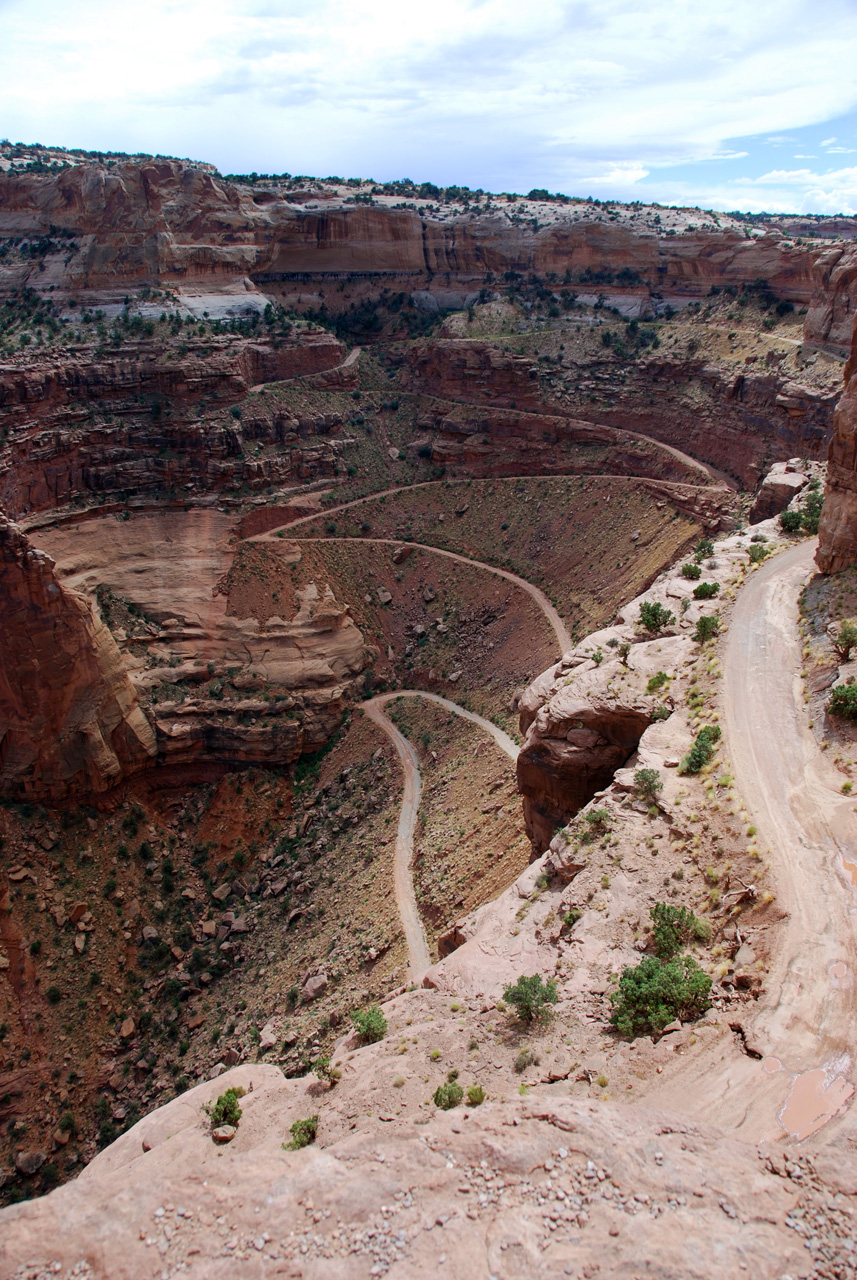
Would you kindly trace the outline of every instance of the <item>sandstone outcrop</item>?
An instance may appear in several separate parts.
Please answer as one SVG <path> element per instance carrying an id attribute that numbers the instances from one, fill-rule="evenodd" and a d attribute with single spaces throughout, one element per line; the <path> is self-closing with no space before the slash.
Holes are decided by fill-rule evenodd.
<path id="1" fill-rule="evenodd" d="M 562 1099 L 547 1093 L 435 1115 L 428 1126 L 397 1131 L 365 1116 L 358 1131 L 331 1144 L 295 1151 L 282 1150 L 291 1122 L 318 1107 L 301 1081 L 284 1080 L 278 1068 L 259 1064 L 235 1069 L 192 1090 L 143 1120 L 93 1161 L 77 1180 L 46 1197 L 3 1210 L 0 1252 L 4 1274 L 26 1280 L 79 1275 L 81 1258 L 91 1280 L 146 1280 L 156 1272 L 207 1280 L 247 1273 L 258 1278 L 288 1275 L 320 1280 L 336 1275 L 357 1280 L 385 1274 L 423 1279 L 442 1273 L 455 1280 L 492 1275 L 598 1275 L 606 1280 L 637 1274 L 689 1277 L 747 1275 L 764 1280 L 803 1273 L 808 1251 L 787 1218 L 807 1177 L 801 1164 L 792 1183 L 778 1155 L 762 1162 L 755 1147 L 668 1112 Z M 857 1175 L 853 1153 L 844 1148 L 824 1158 L 804 1202 L 817 1223 L 816 1246 L 832 1241 L 842 1214 L 829 1196 L 852 1189 Z M 228 1086 L 244 1088 L 241 1121 L 227 1148 L 213 1143 L 203 1108 Z"/>
<path id="2" fill-rule="evenodd" d="M 603 660 L 600 665 L 575 650 L 536 679 L 523 694 L 519 706 L 520 731 L 525 737 L 518 759 L 518 786 L 522 795 L 526 828 L 536 857 L 546 849 L 558 826 L 563 826 L 599 790 L 609 784 L 615 772 L 629 758 L 652 719 L 654 699 L 615 692 L 612 686 L 624 672 L 620 660 Z"/>
<path id="3" fill-rule="evenodd" d="M 102 792 L 151 762 L 156 753 L 155 733 L 139 705 L 114 639 L 87 600 L 59 583 L 51 557 L 36 549 L 16 526 L 0 515 L 0 790 L 2 794 L 60 800 L 76 792 Z"/>
<path id="4" fill-rule="evenodd" d="M 836 409 L 834 421 L 834 433 L 829 446 L 825 497 L 819 527 L 819 544 L 815 562 L 822 573 L 835 573 L 857 562 L 857 326 L 855 326 L 850 357 L 844 371 L 845 389 Z"/>
<path id="5" fill-rule="evenodd" d="M 809 477 L 804 470 L 800 459 L 791 459 L 787 462 L 775 463 L 764 479 L 758 491 L 749 515 L 749 523 L 755 524 L 777 515 L 786 509 L 792 501 L 808 483 Z"/>

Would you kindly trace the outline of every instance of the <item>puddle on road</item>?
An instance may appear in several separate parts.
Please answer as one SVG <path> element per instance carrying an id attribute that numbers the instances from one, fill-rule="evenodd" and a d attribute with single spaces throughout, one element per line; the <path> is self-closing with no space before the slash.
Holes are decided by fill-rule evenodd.
<path id="1" fill-rule="evenodd" d="M 818 1068 L 803 1073 L 795 1077 L 790 1094 L 779 1116 L 780 1123 L 787 1134 L 795 1140 L 801 1141 L 815 1133 L 844 1108 L 854 1092 L 854 1086 L 843 1076 L 829 1077 L 828 1071 L 823 1068 Z"/>

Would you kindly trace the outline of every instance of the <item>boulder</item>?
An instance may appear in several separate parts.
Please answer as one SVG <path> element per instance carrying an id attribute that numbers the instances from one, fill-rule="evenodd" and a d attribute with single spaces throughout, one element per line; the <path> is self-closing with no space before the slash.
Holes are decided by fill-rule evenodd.
<path id="1" fill-rule="evenodd" d="M 314 1000 L 324 993 L 328 985 L 328 979 L 326 974 L 323 972 L 312 976 L 304 983 L 301 989 L 301 997 L 304 1002 L 308 1003 Z"/>
<path id="2" fill-rule="evenodd" d="M 794 460 L 788 463 L 782 462 L 775 463 L 762 482 L 749 515 L 749 524 L 756 524 L 773 517 L 785 510 L 794 498 L 807 484 L 809 477 L 802 471 L 795 469 Z"/>

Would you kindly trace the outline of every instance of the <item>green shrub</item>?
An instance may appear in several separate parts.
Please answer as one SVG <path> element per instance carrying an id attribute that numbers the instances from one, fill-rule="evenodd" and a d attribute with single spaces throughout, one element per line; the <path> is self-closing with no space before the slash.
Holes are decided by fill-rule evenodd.
<path id="1" fill-rule="evenodd" d="M 483 1087 L 477 1083 L 468 1087 L 467 1092 L 467 1098 L 469 1106 L 480 1106 L 485 1099 L 485 1093 Z"/>
<path id="2" fill-rule="evenodd" d="M 237 1126 L 242 1116 L 242 1110 L 238 1103 L 239 1098 L 244 1096 L 245 1090 L 239 1086 L 229 1088 L 217 1098 L 210 1111 L 211 1127 L 215 1128 L 225 1125 Z"/>
<path id="3" fill-rule="evenodd" d="M 679 766 L 679 772 L 685 774 L 696 774 L 714 757 L 715 745 L 721 736 L 720 726 L 714 725 L 705 725 L 700 731 L 691 749 L 682 759 Z"/>
<path id="4" fill-rule="evenodd" d="M 640 605 L 640 620 L 643 625 L 650 633 L 655 634 L 675 622 L 675 616 L 660 603 L 645 601 Z"/>
<path id="5" fill-rule="evenodd" d="M 806 532 L 813 536 L 818 533 L 819 521 L 823 506 L 823 496 L 819 490 L 817 482 L 812 482 L 808 488 L 808 493 L 802 513 L 802 524 Z"/>
<path id="6" fill-rule="evenodd" d="M 653 956 L 644 957 L 638 966 L 625 968 L 620 979 L 619 988 L 609 997 L 613 1008 L 610 1020 L 622 1036 L 630 1036 L 662 1031 L 667 1024 L 677 1018 L 686 1021 L 700 1017 L 710 1006 L 711 977 L 705 974 L 692 957 L 686 955 L 664 962 Z"/>
<path id="7" fill-rule="evenodd" d="M 647 682 L 646 692 L 649 694 L 653 693 L 665 685 L 669 681 L 669 677 L 664 671 L 658 671 Z"/>
<path id="8" fill-rule="evenodd" d="M 688 939 L 704 936 L 705 930 L 699 928 L 707 923 L 699 920 L 687 907 L 659 902 L 649 911 L 653 924 L 653 938 L 656 955 L 663 960 L 670 960 L 677 954 Z"/>
<path id="9" fill-rule="evenodd" d="M 857 720 L 857 684 L 837 687 L 833 689 L 827 704 L 827 710 L 829 714 L 852 720 Z"/>
<path id="10" fill-rule="evenodd" d="M 794 533 L 801 529 L 803 522 L 802 513 L 799 511 L 787 510 L 780 513 L 779 520 L 781 528 L 785 533 Z"/>
<path id="11" fill-rule="evenodd" d="M 302 1149 L 315 1142 L 318 1128 L 318 1114 L 307 1118 L 297 1120 L 290 1126 L 291 1140 L 288 1144 L 282 1144 L 286 1149 L 297 1150 Z"/>
<path id="12" fill-rule="evenodd" d="M 433 1096 L 434 1105 L 440 1109 L 449 1110 L 455 1108 L 461 1103 L 464 1093 L 463 1087 L 454 1080 L 448 1080 L 436 1089 Z"/>
<path id="13" fill-rule="evenodd" d="M 515 984 L 508 985 L 504 990 L 503 999 L 505 1003 L 514 1007 L 520 1020 L 527 1023 L 547 1020 L 551 1015 L 552 1011 L 549 1006 L 557 1003 L 557 983 L 552 978 L 545 982 L 539 974 L 528 976 L 520 976 Z"/>
<path id="14" fill-rule="evenodd" d="M 714 547 L 713 542 L 709 539 L 702 539 L 697 544 L 694 550 L 694 560 L 698 563 L 705 558 L 713 555 L 714 551 Z"/>
<path id="15" fill-rule="evenodd" d="M 696 581 L 701 577 L 702 571 L 698 564 L 692 563 L 686 563 L 682 565 L 681 572 L 683 577 L 689 580 Z"/>
<path id="16" fill-rule="evenodd" d="M 701 583 L 694 588 L 693 595 L 694 599 L 699 600 L 705 600 L 713 598 L 720 593 L 720 584 L 715 582 L 706 582 Z"/>
<path id="17" fill-rule="evenodd" d="M 639 796 L 643 799 L 651 803 L 655 802 L 659 793 L 663 790 L 663 782 L 659 771 L 651 768 L 644 768 L 636 771 L 634 777 L 635 787 Z"/>
<path id="18" fill-rule="evenodd" d="M 849 661 L 852 649 L 857 645 L 857 626 L 848 621 L 843 621 L 833 642 L 834 648 L 838 658 L 843 662 Z"/>
<path id="19" fill-rule="evenodd" d="M 332 1086 L 336 1084 L 342 1077 L 342 1072 L 340 1068 L 335 1066 L 331 1066 L 330 1057 L 327 1055 L 322 1055 L 312 1063 L 312 1069 L 315 1075 L 322 1081 L 327 1083 Z"/>
<path id="20" fill-rule="evenodd" d="M 760 563 L 767 557 L 770 552 L 770 548 L 762 544 L 754 544 L 749 549 L 749 560 L 751 564 L 756 564 Z"/>
<path id="21" fill-rule="evenodd" d="M 353 1024 L 364 1043 L 373 1043 L 383 1039 L 387 1031 L 387 1020 L 378 1005 L 371 1005 L 367 1009 L 353 1012 L 351 1016 Z"/>
<path id="22" fill-rule="evenodd" d="M 713 638 L 719 634 L 719 619 L 713 615 L 704 615 L 698 618 L 693 639 L 700 643 L 704 643 Z"/>
<path id="23" fill-rule="evenodd" d="M 45 993 L 48 1000 L 51 1005 L 56 1005 L 62 1000 L 62 992 L 55 986 L 49 986 Z"/>

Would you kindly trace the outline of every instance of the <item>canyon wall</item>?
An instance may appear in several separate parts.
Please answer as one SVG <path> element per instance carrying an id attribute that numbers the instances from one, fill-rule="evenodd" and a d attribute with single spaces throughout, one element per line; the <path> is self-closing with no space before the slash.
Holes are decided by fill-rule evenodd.
<path id="1" fill-rule="evenodd" d="M 680 360 L 653 354 L 620 371 L 606 362 L 587 368 L 582 378 L 578 370 L 539 365 L 527 357 L 506 352 L 483 340 L 436 340 L 416 345 L 407 352 L 407 374 L 411 388 L 450 400 L 500 408 L 573 415 L 561 437 L 590 421 L 603 431 L 611 426 L 645 434 L 728 473 L 748 488 L 753 487 L 775 459 L 791 456 L 822 458 L 833 426 L 834 397 L 784 377 L 776 367 L 750 365 L 740 373 L 696 358 Z M 487 426 L 474 415 L 470 423 L 460 414 L 460 422 L 449 415 L 439 425 L 447 437 L 472 435 Z M 527 419 L 519 413 L 517 429 L 509 412 L 491 426 L 494 434 L 518 438 Z M 598 392 L 598 405 L 591 404 L 591 392 Z"/>
<path id="2" fill-rule="evenodd" d="M 86 600 L 57 581 L 52 558 L 35 548 L 15 525 L 0 516 L 0 794 L 60 800 L 75 792 L 102 792 L 150 762 L 156 753 L 155 733 L 140 707 L 113 637 Z"/>
<path id="3" fill-rule="evenodd" d="M 819 526 L 819 544 L 815 559 L 822 574 L 838 572 L 857 562 L 857 324 L 855 324 L 850 358 L 844 370 L 844 391 L 834 414 L 834 433 L 829 445 L 825 499 Z"/>
<path id="4" fill-rule="evenodd" d="M 477 282 L 509 272 L 570 273 L 569 281 L 601 272 L 623 273 L 630 291 L 701 298 L 714 285 L 736 287 L 764 278 L 777 295 L 810 308 L 807 336 L 837 344 L 852 312 L 850 284 L 855 254 L 844 246 L 797 243 L 776 226 L 750 229 L 728 217 L 700 226 L 686 218 L 679 230 L 639 221 L 584 203 L 541 205 L 535 218 L 507 214 L 500 205 L 440 212 L 436 208 L 394 207 L 378 202 L 356 204 L 342 193 L 291 194 L 288 189 L 228 183 L 207 166 L 171 160 L 121 162 L 109 168 L 92 162 L 49 174 L 0 173 L 0 236 L 59 237 L 39 262 L 0 263 L 0 290 L 28 284 L 41 290 L 52 286 L 64 293 L 145 285 L 202 285 L 215 290 L 249 279 L 261 284 L 288 278 L 360 275 L 401 278 L 401 287 L 418 288 Z"/>
<path id="5" fill-rule="evenodd" d="M 35 352 L 14 364 L 0 365 L 0 453 L 0 505 L 17 516 L 65 504 L 79 497 L 199 488 L 209 492 L 245 485 L 254 490 L 273 484 L 332 476 L 343 440 L 302 448 L 301 436 L 329 431 L 333 420 L 303 422 L 285 413 L 259 412 L 245 423 L 226 412 L 255 385 L 292 378 L 336 379 L 346 348 L 331 334 L 312 326 L 299 326 L 288 341 L 264 342 L 210 337 L 204 342 L 190 339 L 182 353 L 152 341 L 135 345 L 132 352 L 76 351 Z M 277 456 L 256 459 L 245 452 L 244 440 L 274 440 L 294 447 Z M 198 405 L 219 401 L 220 412 L 197 419 Z"/>

